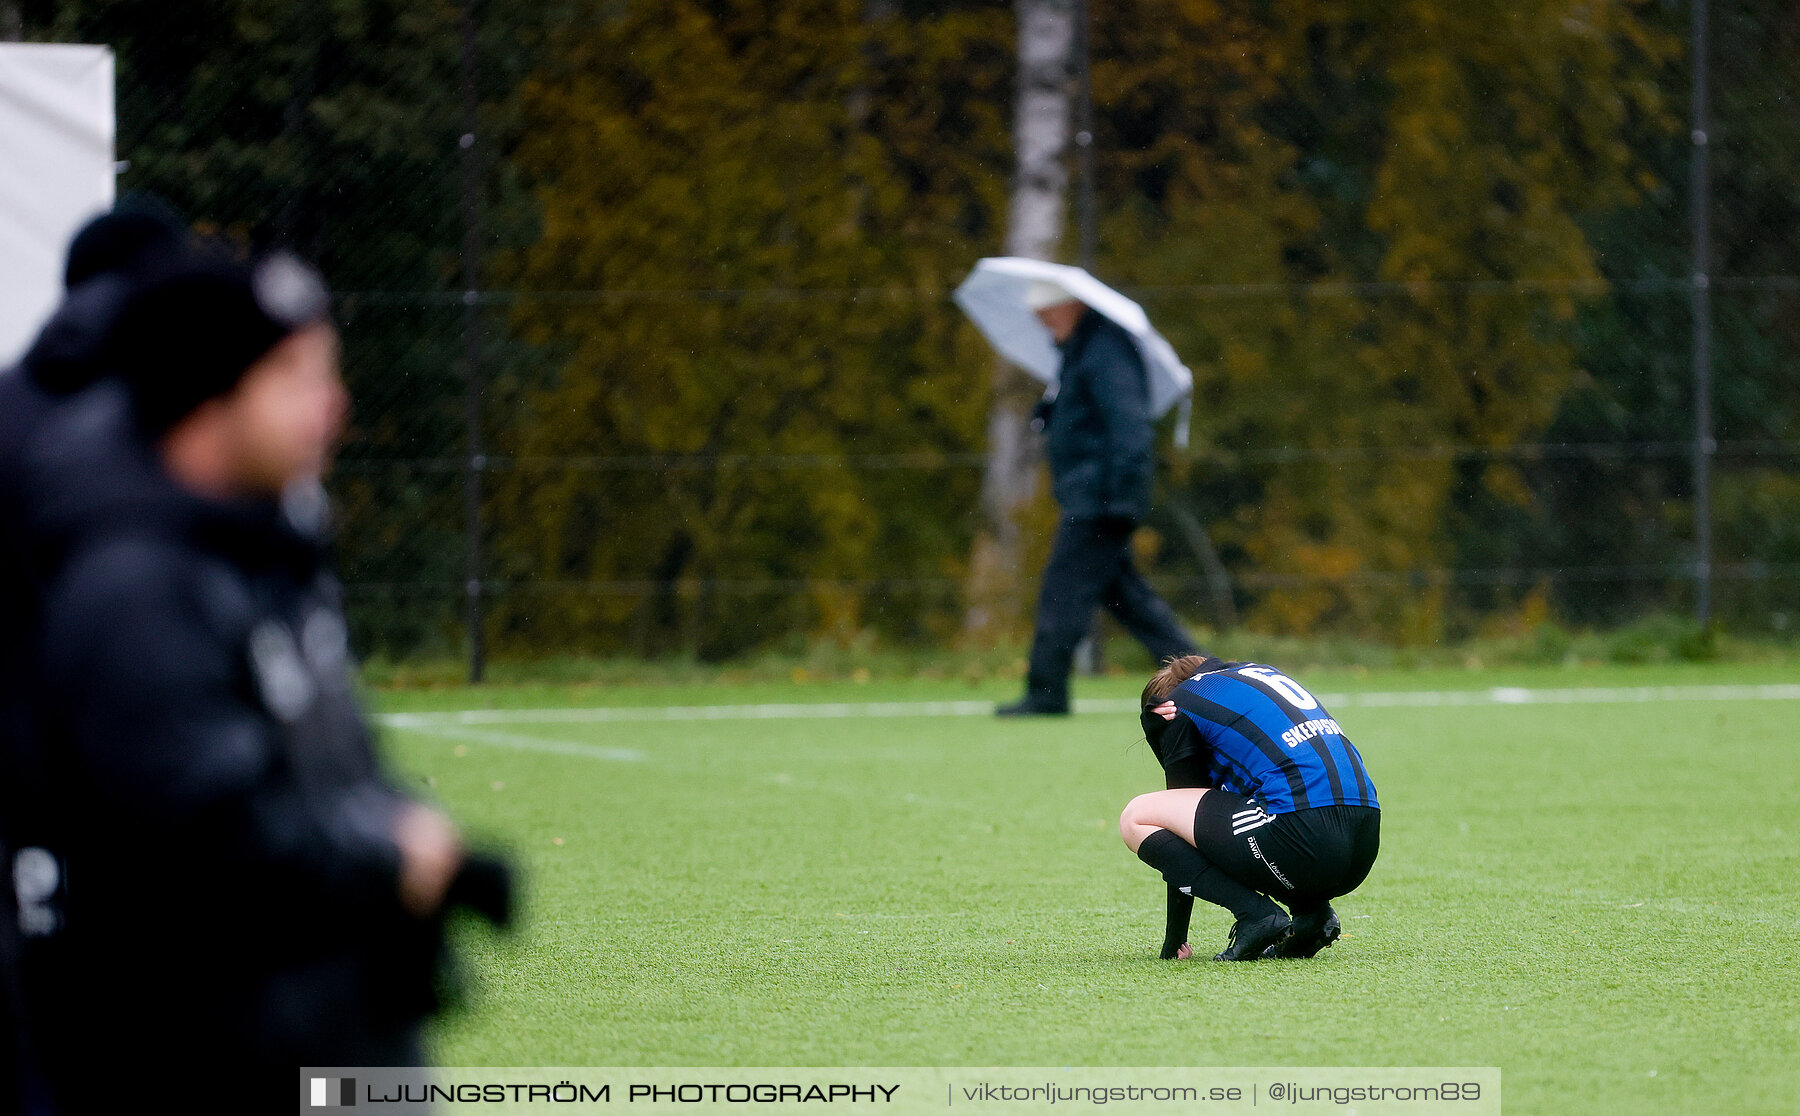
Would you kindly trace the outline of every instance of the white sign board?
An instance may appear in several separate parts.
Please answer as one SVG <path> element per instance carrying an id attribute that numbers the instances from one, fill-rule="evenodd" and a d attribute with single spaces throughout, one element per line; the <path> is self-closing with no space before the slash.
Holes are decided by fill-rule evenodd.
<path id="1" fill-rule="evenodd" d="M 0 43 L 0 367 L 19 357 L 61 298 L 63 270 L 69 239 L 88 219 L 111 207 L 114 197 L 114 58 L 105 46 Z"/>

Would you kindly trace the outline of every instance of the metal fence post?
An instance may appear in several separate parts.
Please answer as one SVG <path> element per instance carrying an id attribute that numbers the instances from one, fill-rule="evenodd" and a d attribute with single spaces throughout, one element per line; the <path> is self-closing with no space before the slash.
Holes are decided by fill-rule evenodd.
<path id="1" fill-rule="evenodd" d="M 485 675 L 484 605 L 482 575 L 482 474 L 486 464 L 481 430 L 479 305 L 480 299 L 480 170 L 476 148 L 479 104 L 475 80 L 476 48 L 475 0 L 462 0 L 461 85 L 464 130 L 460 140 L 462 201 L 464 223 L 462 246 L 462 326 L 466 372 L 465 399 L 466 445 L 465 490 L 465 583 L 467 635 L 469 643 L 469 682 L 480 683 Z"/>
<path id="2" fill-rule="evenodd" d="M 1692 0 L 1691 23 L 1692 73 L 1690 207 L 1693 276 L 1691 281 L 1692 357 L 1695 415 L 1693 466 L 1695 491 L 1693 509 L 1695 540 L 1696 620 L 1703 625 L 1710 621 L 1712 609 L 1711 459 L 1716 449 L 1712 426 L 1712 356 L 1710 278 L 1711 237 L 1709 202 L 1708 0 Z"/>

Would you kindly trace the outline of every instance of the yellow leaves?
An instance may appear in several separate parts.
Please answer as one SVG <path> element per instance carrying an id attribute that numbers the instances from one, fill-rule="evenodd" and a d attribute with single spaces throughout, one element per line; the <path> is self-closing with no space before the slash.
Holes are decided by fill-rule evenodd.
<path id="1" fill-rule="evenodd" d="M 1515 465 L 1495 464 L 1483 470 L 1482 481 L 1487 490 L 1506 503 L 1523 507 L 1532 503 L 1533 495 L 1523 476 Z"/>
<path id="2" fill-rule="evenodd" d="M 520 163 L 541 205 L 543 238 L 513 261 L 518 330 L 562 360 L 508 447 L 539 455 L 681 460 L 680 468 L 508 481 L 544 509 L 516 541 L 568 571 L 689 586 L 669 608 L 703 610 L 708 581 L 810 578 L 813 623 L 845 631 L 867 621 L 867 595 L 842 584 L 961 567 L 979 496 L 976 470 L 886 471 L 846 464 L 805 471 L 717 464 L 784 457 L 845 460 L 897 451 L 966 454 L 981 447 L 990 363 L 984 346 L 941 299 L 908 293 L 944 290 L 998 240 L 1010 168 L 1011 16 L 1002 4 L 865 22 L 862 0 L 666 0 L 569 34 L 558 61 L 526 85 Z M 1442 589 L 1381 581 L 1438 562 L 1456 472 L 1431 446 L 1509 446 L 1548 419 L 1575 369 L 1566 331 L 1583 299 L 1603 292 L 1579 218 L 1659 186 L 1634 156 L 1625 127 L 1670 116 L 1654 70 L 1674 55 L 1625 0 L 1289 1 L 1258 6 L 1204 0 L 1120 0 L 1095 19 L 1095 88 L 1101 114 L 1102 272 L 1153 289 L 1146 308 L 1199 374 L 1198 440 L 1219 446 L 1235 511 L 1219 530 L 1255 570 L 1290 578 L 1264 587 L 1259 623 L 1294 631 L 1329 622 L 1418 636 L 1442 611 Z M 1521 476 L 1496 465 L 1481 482 L 1507 504 L 1529 498 Z M 1327 465 L 1284 462 L 1287 450 L 1344 451 Z M 1417 457 L 1357 458 L 1370 447 L 1415 447 Z M 623 623 L 612 605 L 594 623 Z"/>
<path id="3" fill-rule="evenodd" d="M 1229 379 L 1240 381 L 1250 381 L 1260 379 L 1268 370 L 1267 353 L 1240 341 L 1230 341 L 1225 346 L 1221 363 L 1222 370 Z"/>
<path id="4" fill-rule="evenodd" d="M 691 641 L 697 625 L 709 646 L 741 646 L 785 633 L 803 615 L 734 607 L 723 595 L 764 583 L 809 585 L 802 597 L 817 628 L 839 633 L 861 623 L 867 583 L 960 562 L 980 474 L 955 463 L 924 473 L 863 465 L 886 454 L 938 448 L 947 458 L 979 447 L 989 357 L 947 302 L 903 292 L 946 288 L 979 252 L 978 239 L 996 228 L 1005 193 L 1005 115 L 982 105 L 1011 94 L 989 63 L 1011 32 L 1010 20 L 976 13 L 864 23 L 861 0 L 798 0 L 791 4 L 670 0 L 568 34 L 562 58 L 527 88 L 522 164 L 541 204 L 543 236 L 516 259 L 517 325 L 562 358 L 555 378 L 531 397 L 526 417 L 507 432 L 517 452 L 553 459 L 600 458 L 596 469 L 504 478 L 518 493 L 542 501 L 540 514 L 510 520 L 508 544 L 581 577 L 665 586 L 632 609 L 584 609 L 573 620 L 598 640 Z"/>
<path id="5" fill-rule="evenodd" d="M 1343 545 L 1308 545 L 1302 544 L 1290 550 L 1290 560 L 1282 564 L 1292 571 L 1314 575 L 1326 581 L 1339 580 L 1359 569 L 1362 564 L 1362 556 L 1356 549 Z"/>

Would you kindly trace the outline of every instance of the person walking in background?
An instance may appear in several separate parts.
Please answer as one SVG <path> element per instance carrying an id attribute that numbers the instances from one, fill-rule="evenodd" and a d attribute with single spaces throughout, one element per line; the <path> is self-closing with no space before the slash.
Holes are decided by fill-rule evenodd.
<path id="1" fill-rule="evenodd" d="M 1053 283 L 1039 280 L 1026 291 L 1026 302 L 1051 334 L 1062 356 L 1054 403 L 1042 404 L 1047 456 L 1061 517 L 1040 590 L 1024 697 L 995 711 L 1001 716 L 1056 715 L 1069 713 L 1069 681 L 1075 649 L 1089 630 L 1095 610 L 1103 605 L 1160 663 L 1197 651 L 1170 608 L 1136 570 L 1128 543 L 1137 524 L 1148 510 L 1153 470 L 1153 430 L 1145 365 L 1128 332 Z"/>
<path id="2" fill-rule="evenodd" d="M 299 1066 L 408 1065 L 420 1062 L 419 1024 L 432 1009 L 444 909 L 460 901 L 505 913 L 501 867 L 484 861 L 474 870 L 446 817 L 402 795 L 383 774 L 352 687 L 345 623 L 322 543 L 326 506 L 319 480 L 348 409 L 324 287 L 313 271 L 286 255 L 246 263 L 191 249 L 156 272 L 125 303 L 108 346 L 119 377 L 64 405 L 30 463 L 48 578 L 43 610 L 39 708 L 67 925 L 28 976 L 29 1014 L 57 1100 L 64 1112 L 117 1111 L 113 1088 L 180 1064 L 205 1072 L 220 1103 L 233 1109 L 290 1098 Z"/>

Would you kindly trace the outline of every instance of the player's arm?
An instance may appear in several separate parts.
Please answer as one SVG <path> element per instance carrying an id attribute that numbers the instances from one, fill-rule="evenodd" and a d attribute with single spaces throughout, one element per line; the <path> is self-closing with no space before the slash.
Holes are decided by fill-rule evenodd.
<path id="1" fill-rule="evenodd" d="M 1210 772 L 1207 752 L 1196 744 L 1197 735 L 1179 731 L 1193 726 L 1176 723 L 1176 708 L 1172 702 L 1165 702 L 1145 711 L 1142 716 L 1147 738 L 1164 764 L 1166 789 L 1210 788 L 1213 784 Z M 1186 946 L 1193 906 L 1193 898 L 1170 884 L 1167 889 L 1167 907 L 1165 937 L 1160 953 L 1161 960 L 1184 959 L 1192 953 L 1182 953 Z M 1159 730 L 1163 724 L 1179 730 L 1172 739 L 1168 732 Z"/>
<path id="2" fill-rule="evenodd" d="M 1167 888 L 1167 910 L 1165 936 L 1159 957 L 1164 960 L 1184 959 L 1181 951 L 1186 947 L 1194 899 L 1171 884 Z"/>
<path id="3" fill-rule="evenodd" d="M 1163 960 L 1184 958 L 1180 952 L 1187 942 L 1193 904 L 1193 898 L 1170 884 L 1168 890 L 1165 938 L 1160 955 Z M 1174 758 L 1165 769 L 1166 789 L 1211 788 L 1212 782 L 1208 767 L 1203 757 L 1191 754 Z"/>

